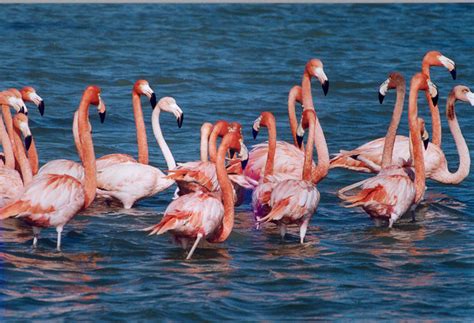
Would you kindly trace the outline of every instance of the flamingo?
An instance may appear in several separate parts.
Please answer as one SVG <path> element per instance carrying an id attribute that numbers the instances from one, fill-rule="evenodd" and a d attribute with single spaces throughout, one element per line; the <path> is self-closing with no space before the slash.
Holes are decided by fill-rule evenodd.
<path id="1" fill-rule="evenodd" d="M 33 227 L 34 237 L 32 246 L 36 247 L 41 228 L 56 227 L 57 235 L 57 251 L 61 249 L 61 233 L 64 227 L 80 210 L 89 206 L 95 198 L 96 190 L 96 173 L 95 156 L 88 114 L 90 104 L 97 105 L 105 112 L 105 106 L 100 96 L 100 88 L 96 86 L 88 86 L 84 92 L 78 110 L 79 133 L 82 146 L 82 160 L 85 175 L 82 183 L 70 175 L 46 174 L 35 176 L 31 182 L 27 184 L 18 199 L 0 209 L 0 219 L 6 219 L 12 217 L 22 218 Z"/>
<path id="2" fill-rule="evenodd" d="M 279 157 L 275 160 L 274 169 L 275 174 L 285 174 L 290 177 L 295 178 L 300 178 L 302 165 L 304 160 L 304 152 L 297 147 L 284 141 L 277 141 L 276 148 L 276 155 Z M 307 62 L 303 76 L 302 87 L 303 105 L 305 109 L 310 108 L 304 101 L 305 92 L 310 94 L 311 90 L 311 77 L 316 77 L 321 84 L 325 95 L 327 94 L 329 87 L 329 82 L 323 68 L 323 63 L 318 59 L 312 59 Z M 264 169 L 268 151 L 268 143 L 254 145 L 249 155 L 249 163 L 245 170 L 245 175 L 257 181 L 259 181 L 263 169 Z M 294 126 L 292 120 L 293 113 L 291 112 L 294 101 L 298 98 L 294 93 L 290 92 L 288 103 L 289 103 L 289 108 L 290 124 L 291 130 Z M 296 135 L 292 131 L 293 138 Z"/>
<path id="3" fill-rule="evenodd" d="M 13 124 L 14 130 L 13 137 L 14 145 L 12 148 L 9 137 L 4 126 L 2 117 L 0 115 L 0 133 L 2 144 L 4 148 L 6 159 L 14 160 L 14 154 L 17 158 L 22 174 L 13 168 L 5 167 L 0 167 L 0 208 L 12 201 L 16 200 L 17 197 L 22 191 L 25 185 L 32 181 L 31 169 L 20 137 L 20 133 L 23 134 L 27 151 L 30 146 L 32 137 L 31 132 L 28 126 L 28 117 L 24 114 L 18 114 L 13 117 Z M 9 144 L 10 148 L 5 149 Z"/>
<path id="4" fill-rule="evenodd" d="M 286 229 L 287 225 L 296 224 L 300 225 L 300 243 L 303 244 L 306 233 L 311 217 L 315 212 L 319 203 L 320 195 L 316 187 L 316 183 L 322 179 L 320 174 L 326 173 L 329 166 L 329 156 L 326 143 L 323 134 L 321 137 L 322 130 L 317 119 L 315 109 L 309 108 L 303 111 L 302 121 L 300 125 L 303 129 L 309 128 L 308 142 L 306 146 L 302 177 L 299 179 L 285 179 L 277 183 L 272 190 L 269 204 L 271 211 L 265 216 L 257 220 L 259 223 L 272 222 L 276 223 L 280 229 L 280 233 L 283 239 L 286 234 Z M 312 169 L 313 144 L 316 144 L 320 172 L 314 172 Z M 305 105 L 305 107 L 312 107 L 312 101 L 310 105 Z M 326 168 L 325 172 L 322 167 Z"/>
<path id="5" fill-rule="evenodd" d="M 225 158 L 228 149 L 240 150 L 242 146 L 242 138 L 240 133 L 236 132 L 228 132 L 223 139 L 217 153 L 216 167 L 218 180 L 222 193 L 221 195 L 222 199 L 212 192 L 205 192 L 199 191 L 184 195 L 172 201 L 165 211 L 164 215 L 160 223 L 144 229 L 144 231 L 151 231 L 150 235 L 156 234 L 159 235 L 169 231 L 176 241 L 181 243 L 183 248 L 187 248 L 188 242 L 192 239 L 196 239 L 186 258 L 190 259 L 199 243 L 203 238 L 212 243 L 219 243 L 225 241 L 231 233 L 234 222 L 234 202 L 233 198 L 232 185 L 228 177 L 225 165 Z"/>
<path id="6" fill-rule="evenodd" d="M 165 190 L 174 184 L 174 180 L 169 179 L 160 169 L 152 166 L 139 163 L 118 163 L 102 169 L 97 172 L 98 195 L 110 197 L 120 200 L 125 209 L 130 209 L 137 200 L 152 196 L 160 192 Z M 163 137 L 159 122 L 159 118 L 161 111 L 168 112 L 174 114 L 180 127 L 183 119 L 183 112 L 174 99 L 170 97 L 165 97 L 160 99 L 153 111 L 152 116 L 152 126 L 155 137 L 165 158 L 168 169 L 173 169 L 177 166 L 171 152 Z"/>
<path id="7" fill-rule="evenodd" d="M 385 138 L 379 138 L 349 151 L 342 151 L 334 156 L 331 160 L 331 168 L 341 167 L 356 171 L 372 173 L 381 167 L 374 168 L 367 165 L 365 161 L 370 160 L 371 164 L 376 164 L 380 167 Z M 435 174 L 440 166 L 441 167 L 444 155 L 441 149 L 441 124 L 439 112 L 436 99 L 432 97 L 428 90 L 425 94 L 431 112 L 432 122 L 433 141 L 429 144 L 425 153 L 425 165 L 426 177 L 437 180 Z M 424 57 L 422 63 L 422 73 L 429 78 L 430 74 L 430 66 L 442 66 L 449 70 L 454 80 L 456 76 L 455 62 L 436 51 L 430 51 Z M 410 139 L 405 136 L 397 135 L 395 140 L 394 151 L 393 153 L 395 160 L 408 160 L 410 155 L 409 147 L 410 143 Z M 379 99 L 382 103 L 386 90 L 384 87 L 379 94 Z M 359 156 L 357 161 L 351 156 Z"/>
<path id="8" fill-rule="evenodd" d="M 413 147 L 412 154 L 414 162 L 414 173 L 411 167 L 401 166 L 393 161 L 394 146 L 396 133 L 402 112 L 405 93 L 405 79 L 398 73 L 391 73 L 387 81 L 380 86 L 388 89 L 397 88 L 397 97 L 392 119 L 386 135 L 381 170 L 376 176 L 346 187 L 338 191 L 338 196 L 350 207 L 360 206 L 373 218 L 388 219 L 390 229 L 395 222 L 413 206 L 419 203 L 425 191 L 425 179 L 422 142 L 420 124 L 417 117 L 417 99 L 419 90 L 427 90 L 431 85 L 427 76 L 421 73 L 416 74 L 411 81 L 409 100 L 409 117 L 410 139 Z M 360 191 L 351 195 L 344 194 L 360 187 Z"/>
<path id="9" fill-rule="evenodd" d="M 85 170 L 82 164 L 71 160 L 63 159 L 57 159 L 48 162 L 42 166 L 39 170 L 37 174 L 40 175 L 54 174 L 59 175 L 69 175 L 77 179 L 82 183 L 85 179 Z M 80 160 L 83 160 L 84 156 L 82 156 L 82 152 L 86 150 L 82 148 L 82 142 L 79 135 L 74 135 L 78 154 Z M 106 112 L 106 108 L 104 104 L 100 104 L 96 107 L 102 124 L 105 120 Z M 73 133 L 78 129 L 79 119 L 80 110 L 79 109 L 74 113 L 73 124 Z M 92 130 L 90 123 L 89 124 L 89 118 L 87 118 L 87 122 L 88 122 L 85 126 L 90 130 L 87 131 L 91 132 Z M 95 155 L 94 158 L 95 161 Z"/>
<path id="10" fill-rule="evenodd" d="M 22 98 L 24 102 L 30 102 L 34 103 L 37 107 L 41 116 L 43 116 L 45 108 L 44 102 L 42 98 L 38 95 L 33 87 L 29 86 L 24 86 L 20 91 Z M 28 159 L 31 167 L 33 175 L 37 175 L 39 168 L 39 162 L 38 155 L 34 139 L 32 139 L 30 147 L 27 151 L 28 155 Z"/>
<path id="11" fill-rule="evenodd" d="M 132 102 L 136 128 L 136 132 L 138 151 L 138 162 L 147 165 L 149 164 L 148 145 L 146 131 L 142 108 L 140 100 L 140 95 L 145 95 L 149 100 L 152 107 L 154 109 L 157 103 L 155 94 L 146 80 L 139 80 L 135 82 L 132 92 Z M 99 171 L 116 163 L 131 162 L 137 162 L 131 155 L 120 153 L 116 153 L 103 156 L 97 159 L 97 170 Z M 178 120 L 180 125 L 182 123 L 182 119 Z"/>

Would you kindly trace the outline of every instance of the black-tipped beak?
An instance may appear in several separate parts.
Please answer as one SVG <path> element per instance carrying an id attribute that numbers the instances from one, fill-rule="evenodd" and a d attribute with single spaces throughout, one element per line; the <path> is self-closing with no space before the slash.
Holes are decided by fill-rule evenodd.
<path id="1" fill-rule="evenodd" d="M 106 115 L 106 111 L 102 112 L 99 112 L 100 120 L 101 123 L 104 123 Z"/>
<path id="2" fill-rule="evenodd" d="M 153 92 L 150 98 L 150 102 L 152 109 L 154 109 L 157 103 L 155 92 L 154 94 Z"/>
<path id="3" fill-rule="evenodd" d="M 257 138 L 259 131 L 255 130 L 252 126 L 252 131 L 253 139 L 255 140 Z"/>
<path id="4" fill-rule="evenodd" d="M 242 169 L 245 169 L 248 163 L 248 159 L 243 159 L 245 160 L 241 160 L 241 165 Z"/>
<path id="5" fill-rule="evenodd" d="M 41 101 L 38 106 L 38 109 L 41 116 L 45 115 L 44 114 L 45 107 L 44 102 L 45 101 Z"/>
<path id="6" fill-rule="evenodd" d="M 423 139 L 423 142 L 425 150 L 427 150 L 429 143 L 429 136 L 425 139 Z"/>
<path id="7" fill-rule="evenodd" d="M 32 137 L 33 136 L 29 135 L 25 137 L 24 140 L 26 150 L 28 151 L 31 145 L 32 141 Z"/>
<path id="8" fill-rule="evenodd" d="M 327 95 L 329 87 L 329 82 L 328 80 L 326 81 L 322 84 L 322 88 L 325 96 Z"/>
<path id="9" fill-rule="evenodd" d="M 236 153 L 236 151 L 232 149 L 230 149 L 229 152 L 230 158 L 233 159 Z"/>
<path id="10" fill-rule="evenodd" d="M 180 114 L 182 115 L 178 117 L 177 120 L 178 127 L 181 128 L 183 123 L 184 118 L 184 114 Z"/>
<path id="11" fill-rule="evenodd" d="M 302 136 L 296 135 L 297 143 L 298 143 L 298 147 L 301 148 L 302 146 L 303 141 L 304 137 L 305 136 Z"/>
<path id="12" fill-rule="evenodd" d="M 456 72 L 456 68 L 454 68 L 454 69 L 450 71 L 451 77 L 452 75 L 453 80 L 456 80 L 457 73 Z"/>
<path id="13" fill-rule="evenodd" d="M 439 93 L 438 95 L 437 93 L 435 97 L 432 97 L 432 101 L 434 106 L 437 106 L 439 97 Z"/>
<path id="14" fill-rule="evenodd" d="M 383 95 L 379 92 L 378 95 L 379 100 L 380 104 L 382 104 L 384 100 L 385 96 Z"/>
<path id="15" fill-rule="evenodd" d="M 25 107 L 23 106 L 22 106 L 19 111 L 19 113 L 23 113 L 23 114 L 27 115 L 28 113 L 24 111 L 27 111 Z"/>

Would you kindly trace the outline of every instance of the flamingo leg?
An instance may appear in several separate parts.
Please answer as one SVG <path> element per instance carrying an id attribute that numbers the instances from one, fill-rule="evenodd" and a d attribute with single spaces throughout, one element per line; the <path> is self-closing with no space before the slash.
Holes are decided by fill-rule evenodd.
<path id="1" fill-rule="evenodd" d="M 389 226 L 387 227 L 392 228 L 393 225 L 395 221 L 394 217 L 391 216 L 389 220 Z"/>
<path id="2" fill-rule="evenodd" d="M 37 247 L 38 237 L 39 239 L 39 234 L 41 229 L 36 227 L 33 227 L 33 231 L 34 235 L 33 240 L 33 248 L 36 248 Z"/>
<path id="3" fill-rule="evenodd" d="M 203 234 L 202 233 L 198 233 L 197 236 L 196 240 L 191 249 L 186 258 L 186 260 L 189 260 L 192 256 L 199 242 L 203 236 Z"/>
<path id="4" fill-rule="evenodd" d="M 300 243 L 303 244 L 309 222 L 309 218 L 306 218 L 303 222 L 300 227 Z"/>
<path id="5" fill-rule="evenodd" d="M 282 240 L 283 240 L 286 234 L 286 225 L 282 223 L 280 224 L 279 225 L 280 233 Z"/>
<path id="6" fill-rule="evenodd" d="M 57 251 L 61 251 L 61 234 L 63 230 L 63 227 L 62 226 L 58 226 L 56 229 L 57 233 Z"/>

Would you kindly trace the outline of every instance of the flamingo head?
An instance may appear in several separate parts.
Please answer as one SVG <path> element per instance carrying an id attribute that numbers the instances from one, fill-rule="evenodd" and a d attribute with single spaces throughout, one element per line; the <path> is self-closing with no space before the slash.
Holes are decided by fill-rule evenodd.
<path id="1" fill-rule="evenodd" d="M 301 105 L 303 104 L 302 101 L 302 90 L 301 86 L 295 85 L 290 90 L 289 95 L 289 99 L 297 102 Z"/>
<path id="2" fill-rule="evenodd" d="M 425 54 L 425 55 L 422 62 L 422 66 L 441 66 L 447 68 L 450 73 L 454 81 L 456 78 L 456 69 L 455 62 L 447 57 L 443 55 L 438 51 L 430 51 Z"/>
<path id="3" fill-rule="evenodd" d="M 411 83 L 411 87 L 414 87 L 418 89 L 418 90 L 429 91 L 429 93 L 434 105 L 437 105 L 438 100 L 439 96 L 438 95 L 438 91 L 437 87 L 426 75 L 421 73 L 416 73 L 412 78 Z"/>
<path id="4" fill-rule="evenodd" d="M 106 115 L 106 107 L 100 95 L 101 91 L 100 87 L 93 85 L 87 87 L 84 93 L 84 96 L 88 98 L 90 104 L 98 106 L 97 107 L 101 123 L 104 123 Z"/>
<path id="5" fill-rule="evenodd" d="M 154 92 L 151 88 L 147 80 L 139 80 L 135 82 L 134 86 L 133 91 L 139 95 L 145 95 L 149 99 L 152 109 L 154 109 L 157 104 L 157 101 L 156 96 Z"/>
<path id="6" fill-rule="evenodd" d="M 298 147 L 301 148 L 303 142 L 305 131 L 309 126 L 312 122 L 314 124 L 316 116 L 314 110 L 310 109 L 306 110 L 304 110 L 302 116 L 301 120 L 297 128 L 297 133 L 296 135 L 297 139 Z"/>
<path id="7" fill-rule="evenodd" d="M 242 136 L 242 127 L 240 123 L 236 122 L 230 122 L 228 126 L 228 131 L 231 132 L 237 132 L 241 134 Z"/>
<path id="8" fill-rule="evenodd" d="M 271 123 L 275 124 L 275 119 L 272 113 L 270 112 L 265 111 L 260 114 L 260 115 L 254 122 L 252 128 L 252 130 L 253 138 L 256 139 L 261 126 L 268 127 L 270 123 Z"/>
<path id="9" fill-rule="evenodd" d="M 19 91 L 16 89 L 12 88 L 5 91 L 1 92 L 0 99 L 0 104 L 2 104 L 7 105 L 11 107 L 18 113 L 28 114 L 28 111 Z"/>
<path id="10" fill-rule="evenodd" d="M 453 88 L 452 91 L 456 100 L 459 100 L 465 102 L 469 102 L 473 107 L 474 105 L 474 95 L 468 87 L 463 85 L 458 85 Z"/>
<path id="11" fill-rule="evenodd" d="M 310 75 L 317 78 L 321 84 L 325 96 L 327 94 L 329 87 L 329 82 L 328 78 L 325 73 L 323 68 L 323 64 L 321 60 L 317 59 L 314 58 L 309 61 L 306 66 L 306 70 L 309 74 Z"/>
<path id="12" fill-rule="evenodd" d="M 397 87 L 398 86 L 405 86 L 405 80 L 403 76 L 400 73 L 396 72 L 392 72 L 391 74 L 390 72 L 388 79 L 383 82 L 380 86 L 378 96 L 379 94 L 379 100 L 380 104 L 382 104 L 386 94 L 387 93 L 389 89 L 393 89 Z"/>
<path id="13" fill-rule="evenodd" d="M 13 122 L 14 128 L 15 128 L 21 132 L 24 138 L 24 141 L 26 150 L 28 150 L 31 144 L 32 140 L 32 136 L 28 123 L 28 116 L 22 113 L 18 113 L 20 114 L 16 114 L 13 118 Z"/>
<path id="14" fill-rule="evenodd" d="M 240 132 L 230 131 L 223 137 L 231 136 L 232 140 L 231 140 L 228 148 L 232 159 L 235 154 L 237 154 L 236 158 L 240 160 L 242 169 L 245 169 L 246 165 L 247 165 L 249 156 L 248 151 L 248 149 L 245 144 L 244 144 L 242 135 Z"/>
<path id="15" fill-rule="evenodd" d="M 44 102 L 42 98 L 37 94 L 35 89 L 34 88 L 29 86 L 24 86 L 20 91 L 22 98 L 24 102 L 33 102 L 37 107 L 39 111 L 41 116 L 43 116 L 45 108 Z"/>
<path id="16" fill-rule="evenodd" d="M 157 106 L 160 110 L 174 114 L 177 120 L 178 127 L 181 128 L 184 118 L 184 114 L 182 110 L 177 104 L 174 98 L 170 97 L 163 97 L 158 101 Z"/>

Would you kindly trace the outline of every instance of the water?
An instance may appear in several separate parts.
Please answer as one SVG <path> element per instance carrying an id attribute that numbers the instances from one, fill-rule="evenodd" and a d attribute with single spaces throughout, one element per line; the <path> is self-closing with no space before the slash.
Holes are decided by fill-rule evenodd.
<path id="1" fill-rule="evenodd" d="M 38 145 L 41 164 L 56 158 L 77 159 L 71 132 L 72 115 L 87 84 L 99 84 L 108 110 L 106 123 L 101 125 L 95 113 L 91 117 L 96 155 L 119 152 L 137 155 L 130 94 L 135 79 L 146 78 L 159 96 L 172 95 L 187 115 L 182 129 L 178 129 L 173 115 L 162 115 L 162 130 L 178 162 L 199 159 L 199 127 L 203 121 L 236 120 L 243 124 L 247 144 L 254 144 L 249 128 L 261 110 L 270 110 L 276 114 L 279 138 L 290 140 L 286 111 L 287 91 L 301 80 L 304 64 L 311 57 L 322 58 L 331 85 L 326 98 L 318 85 L 313 90 L 316 107 L 332 153 L 358 145 L 385 134 L 396 95 L 389 93 L 383 106 L 377 103 L 377 88 L 392 70 L 400 71 L 408 78 L 418 71 L 425 51 L 438 49 L 457 63 L 459 80 L 453 81 L 444 68 L 432 68 L 432 78 L 440 89 L 440 107 L 444 114 L 447 92 L 456 84 L 474 85 L 473 5 L 172 5 L 1 5 L 0 10 L 2 88 L 33 85 L 46 102 L 46 114 L 43 118 L 31 107 L 30 124 Z M 55 252 L 56 235 L 54 229 L 43 230 L 37 251 L 31 248 L 31 230 L 14 219 L 1 223 L 0 276 L 1 317 L 11 320 L 92 319 L 136 320 L 169 318 L 173 320 L 268 319 L 405 319 L 466 320 L 473 317 L 474 259 L 473 176 L 456 186 L 440 185 L 429 180 L 426 201 L 416 210 L 416 223 L 406 216 L 391 230 L 375 224 L 361 209 L 343 209 L 334 191 L 367 176 L 336 169 L 319 185 L 322 200 L 309 228 L 306 245 L 300 246 L 295 228 L 283 243 L 271 225 L 261 231 L 254 230 L 248 203 L 238 208 L 235 229 L 227 242 L 198 249 L 192 261 L 184 261 L 186 253 L 170 243 L 169 236 L 149 237 L 140 230 L 159 221 L 172 195 L 173 189 L 139 203 L 129 212 L 116 206 L 96 205 L 72 220 L 64 229 L 62 253 Z M 472 108 L 459 102 L 457 112 L 468 145 L 474 144 Z M 443 115 L 443 147 L 452 169 L 457 166 L 457 152 Z M 150 163 L 165 170 L 166 165 L 149 128 Z M 407 134 L 406 113 L 399 132 Z M 144 100 L 145 117 L 149 120 L 151 111 Z M 419 108 L 429 124 L 427 109 Z M 266 139 L 264 131 L 257 142 Z"/>

